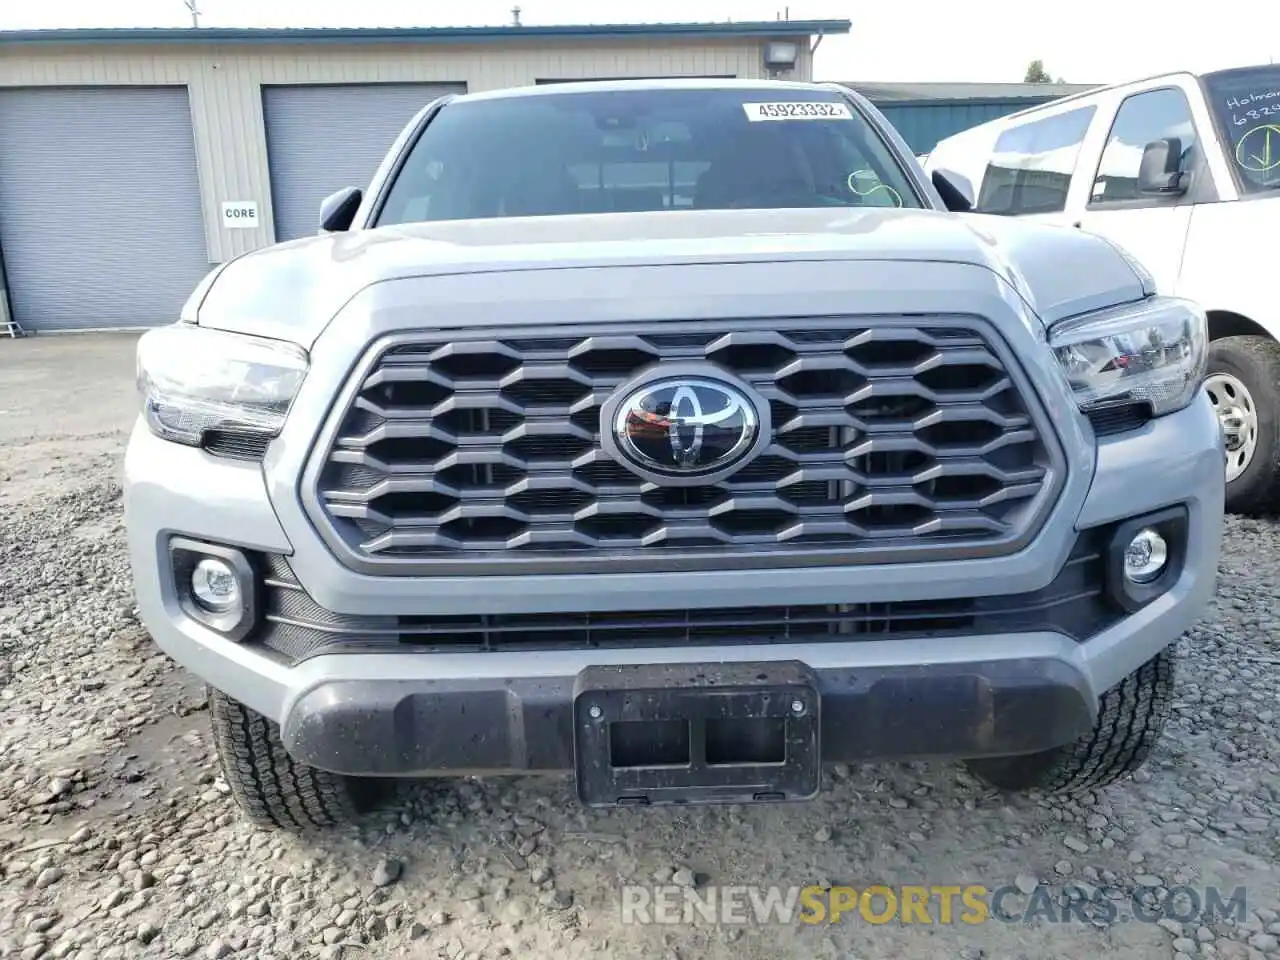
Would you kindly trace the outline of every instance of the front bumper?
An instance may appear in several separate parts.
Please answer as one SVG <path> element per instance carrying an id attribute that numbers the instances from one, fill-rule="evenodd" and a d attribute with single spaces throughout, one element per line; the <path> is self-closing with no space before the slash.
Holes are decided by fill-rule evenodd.
<path id="1" fill-rule="evenodd" d="M 157 440 L 139 425 L 126 458 L 125 500 L 135 585 L 141 616 L 160 648 L 213 686 L 280 724 L 288 752 L 314 766 L 348 774 L 399 775 L 572 770 L 573 692 L 578 676 L 590 666 L 636 663 L 799 661 L 813 671 L 823 698 L 822 753 L 824 761 L 931 756 L 996 756 L 1037 751 L 1070 741 L 1093 726 L 1099 695 L 1174 641 L 1199 618 L 1213 592 L 1221 535 L 1223 475 L 1220 431 L 1203 394 L 1189 408 L 1125 435 L 1098 442 L 1093 480 L 1082 500 L 1062 502 L 1036 541 L 1015 555 L 980 560 L 814 569 L 658 574 L 488 578 L 481 596 L 438 578 L 377 578 L 333 570 L 309 579 L 301 572 L 328 563 L 316 533 L 285 535 L 258 465 L 229 462 Z M 662 595 L 664 605 L 700 607 L 741 604 L 853 603 L 1007 594 L 1043 588 L 1064 564 L 1074 532 L 1173 506 L 1187 509 L 1187 537 L 1182 572 L 1165 594 L 1082 643 L 1052 630 L 884 640 L 450 653 L 405 651 L 323 653 L 294 664 L 218 635 L 185 615 L 168 575 L 168 542 L 175 535 L 303 559 L 294 566 L 313 600 L 340 615 L 526 611 L 635 609 Z"/>
<path id="2" fill-rule="evenodd" d="M 469 773 L 569 771 L 574 768 L 573 709 L 577 676 L 391 679 L 385 672 L 373 679 L 329 679 L 307 690 L 289 704 L 282 731 L 286 749 L 298 760 L 324 769 L 356 775 L 424 776 L 436 773 Z M 1067 662 L 1052 636 L 1028 636 L 1026 657 L 912 664 L 856 660 L 813 670 L 821 698 L 822 760 L 851 762 L 881 757 L 1002 755 L 1042 750 L 1074 739 L 1092 726 L 1097 706 L 1084 673 Z M 770 649 L 770 657 L 812 658 L 816 651 L 784 646 Z M 724 655 L 722 650 L 688 650 L 681 655 L 693 658 Z M 901 660 L 901 651 L 882 650 L 884 661 Z"/>

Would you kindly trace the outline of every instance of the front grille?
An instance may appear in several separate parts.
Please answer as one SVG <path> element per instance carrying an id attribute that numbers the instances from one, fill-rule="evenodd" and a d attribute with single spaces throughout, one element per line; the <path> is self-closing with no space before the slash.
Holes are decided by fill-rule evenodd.
<path id="1" fill-rule="evenodd" d="M 450 331 L 394 338 L 376 347 L 326 444 L 317 476 L 318 526 L 349 564 L 382 572 L 510 572 L 521 565 L 542 573 L 563 567 L 653 569 L 929 558 L 949 550 L 975 556 L 1013 550 L 1031 533 L 1060 483 L 1056 447 L 1004 345 L 977 319 L 864 317 L 650 324 L 641 335 L 613 329 Z M 769 402 L 773 432 L 768 446 L 743 468 L 717 483 L 692 487 L 663 486 L 644 480 L 611 458 L 600 445 L 600 408 L 617 388 L 637 373 L 677 362 L 740 378 Z"/>
<path id="2" fill-rule="evenodd" d="M 1082 533 L 1064 568 L 1048 587 L 1031 593 L 986 597 L 919 601 L 583 613 L 451 616 L 351 616 L 334 614 L 318 605 L 300 586 L 282 557 L 269 557 L 266 564 L 265 625 L 253 639 L 291 664 L 323 653 L 396 651 L 451 652 L 516 651 L 778 643 L 840 642 L 1043 631 L 1060 632 L 1082 643 L 1124 615 L 1104 595 L 1103 530 Z"/>

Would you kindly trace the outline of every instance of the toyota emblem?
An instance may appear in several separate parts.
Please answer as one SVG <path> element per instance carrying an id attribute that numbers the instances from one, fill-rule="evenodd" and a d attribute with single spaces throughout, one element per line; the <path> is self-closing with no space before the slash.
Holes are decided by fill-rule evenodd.
<path id="1" fill-rule="evenodd" d="M 758 449 L 765 435 L 762 414 L 768 406 L 750 396 L 747 390 L 708 376 L 666 376 L 631 385 L 629 389 L 620 390 L 615 403 L 606 404 L 601 416 L 610 418 L 602 426 L 602 436 L 608 436 L 607 448 L 626 466 L 658 483 L 682 479 L 703 484 L 740 466 Z"/>

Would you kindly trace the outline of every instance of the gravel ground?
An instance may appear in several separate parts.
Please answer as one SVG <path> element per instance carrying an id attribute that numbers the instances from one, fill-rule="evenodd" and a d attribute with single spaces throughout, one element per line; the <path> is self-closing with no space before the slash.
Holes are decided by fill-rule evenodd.
<path id="1" fill-rule="evenodd" d="M 500 957 L 831 957 L 976 958 L 981 957 L 1280 958 L 1280 595 L 1280 531 L 1270 522 L 1230 519 L 1217 603 L 1204 624 L 1184 640 L 1175 719 L 1155 758 L 1134 780 L 1074 802 L 1005 797 L 979 786 L 954 764 L 917 764 L 835 769 L 819 801 L 800 807 L 596 812 L 579 809 L 562 779 L 450 782 L 412 788 L 358 827 L 309 840 L 253 830 L 238 820 L 212 754 L 203 688 L 153 647 L 133 614 L 121 522 L 118 462 L 132 414 L 132 337 L 102 335 L 0 344 L 0 957 Z M 713 887 L 738 884 L 1014 885 L 1060 911 L 1063 899 L 1110 887 L 1121 900 L 1120 920 L 1088 922 L 1088 909 L 1068 922 L 870 924 L 855 916 L 838 925 L 714 925 L 694 915 L 689 924 L 623 925 L 621 885 L 660 883 Z M 1156 903 L 1176 886 L 1246 889 L 1245 915 L 1186 920 L 1124 921 L 1134 887 Z M 1029 898 L 1015 895 L 1005 905 L 1019 910 Z"/>

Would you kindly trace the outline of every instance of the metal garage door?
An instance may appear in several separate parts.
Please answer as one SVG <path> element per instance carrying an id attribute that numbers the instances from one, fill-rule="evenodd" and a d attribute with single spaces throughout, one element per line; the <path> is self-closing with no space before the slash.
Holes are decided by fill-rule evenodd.
<path id="1" fill-rule="evenodd" d="M 453 92 L 465 92 L 465 84 L 365 84 L 347 85 L 264 86 L 263 102 L 270 169 L 276 240 L 288 240 L 317 233 L 319 204 L 324 197 L 346 186 L 367 187 L 389 147 L 413 116 L 436 97 Z"/>
<path id="2" fill-rule="evenodd" d="M 190 292 L 210 267 L 204 233 L 190 111 L 186 87 L 0 88 L 0 231 L 14 316 L 28 330 L 43 330 L 155 325 L 174 321 Z"/>

